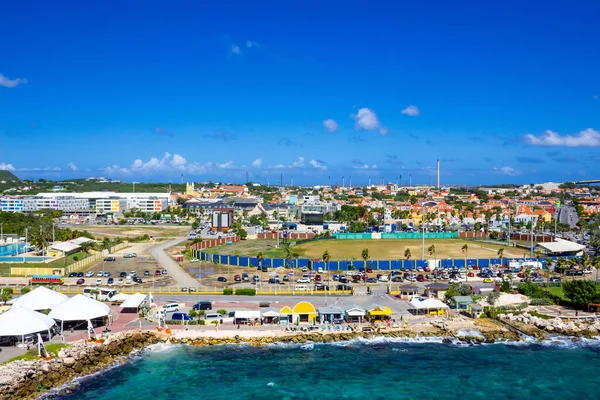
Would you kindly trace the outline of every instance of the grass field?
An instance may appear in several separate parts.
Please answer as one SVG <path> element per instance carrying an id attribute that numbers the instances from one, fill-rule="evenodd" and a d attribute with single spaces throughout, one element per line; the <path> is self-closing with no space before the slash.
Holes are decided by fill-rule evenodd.
<path id="1" fill-rule="evenodd" d="M 314 241 L 294 246 L 291 249 L 301 257 L 314 258 L 321 258 L 325 251 L 328 250 L 333 260 L 354 259 L 361 259 L 361 253 L 364 248 L 369 248 L 370 259 L 404 259 L 404 253 L 407 247 L 411 250 L 412 259 L 421 259 L 421 239 L 390 239 L 388 240 L 330 240 Z M 457 239 L 436 239 L 425 241 L 425 259 L 434 259 L 427 250 L 432 244 L 436 247 L 436 259 L 455 258 L 464 258 L 465 254 L 461 249 L 464 244 L 468 244 L 468 258 L 497 258 L 497 252 L 502 246 L 494 244 L 482 243 Z M 272 240 L 245 240 L 229 246 L 222 246 L 206 250 L 213 253 L 232 255 L 255 255 L 261 251 L 265 257 L 285 257 L 285 252 L 284 248 L 275 249 L 276 241 Z M 522 249 L 504 247 L 504 257 L 523 257 Z"/>

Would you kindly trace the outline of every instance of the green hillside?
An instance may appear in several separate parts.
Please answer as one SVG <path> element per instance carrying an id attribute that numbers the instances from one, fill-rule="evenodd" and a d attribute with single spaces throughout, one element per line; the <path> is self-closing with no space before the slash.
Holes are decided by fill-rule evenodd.
<path id="1" fill-rule="evenodd" d="M 15 175 L 9 171 L 5 170 L 0 170 L 0 181 L 13 182 L 20 182 L 20 179 Z"/>

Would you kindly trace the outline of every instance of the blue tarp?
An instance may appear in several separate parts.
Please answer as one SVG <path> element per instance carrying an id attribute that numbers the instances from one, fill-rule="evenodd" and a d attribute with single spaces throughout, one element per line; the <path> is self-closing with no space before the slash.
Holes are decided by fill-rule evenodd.
<path id="1" fill-rule="evenodd" d="M 228 265 L 228 256 L 226 255 L 220 255 L 219 262 L 219 263 L 224 265 Z"/>
<path id="2" fill-rule="evenodd" d="M 277 268 L 285 266 L 284 265 L 284 261 L 286 260 L 279 258 L 276 258 L 272 259 L 272 264 L 274 268 Z"/>
<path id="3" fill-rule="evenodd" d="M 484 268 L 489 267 L 490 263 L 489 264 L 489 259 L 478 259 L 478 265 L 480 268 Z"/>
<path id="4" fill-rule="evenodd" d="M 378 263 L 378 269 L 385 270 L 389 270 L 390 268 L 390 261 L 388 260 L 380 260 Z"/>
<path id="5" fill-rule="evenodd" d="M 239 265 L 242 267 L 248 267 L 249 265 L 249 257 L 241 256 L 239 258 Z"/>
<path id="6" fill-rule="evenodd" d="M 229 265 L 235 266 L 239 266 L 239 256 L 229 256 Z"/>

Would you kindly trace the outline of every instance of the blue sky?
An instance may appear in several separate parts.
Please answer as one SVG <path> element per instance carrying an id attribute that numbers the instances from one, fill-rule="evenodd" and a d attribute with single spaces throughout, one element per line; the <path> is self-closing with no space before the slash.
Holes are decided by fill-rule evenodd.
<path id="1" fill-rule="evenodd" d="M 317 184 L 352 177 L 353 183 L 392 181 L 412 179 L 413 183 L 435 182 L 435 162 L 441 160 L 442 184 L 526 183 L 600 178 L 600 23 L 600 3 L 595 1 L 497 2 L 372 2 L 351 0 L 343 3 L 318 1 L 208 2 L 121 1 L 117 2 L 4 2 L 0 35 L 3 39 L 0 67 L 0 168 L 13 170 L 19 177 L 65 178 L 99 176 L 138 181 L 195 181 L 243 181 L 247 170 L 251 180 L 278 182 L 282 173 L 286 182 Z"/>

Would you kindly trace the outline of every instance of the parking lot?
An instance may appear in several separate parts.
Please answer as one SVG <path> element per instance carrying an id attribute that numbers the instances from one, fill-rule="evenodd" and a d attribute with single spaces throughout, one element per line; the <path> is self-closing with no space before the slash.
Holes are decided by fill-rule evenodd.
<path id="1" fill-rule="evenodd" d="M 126 277 L 120 277 L 121 272 L 131 276 L 133 271 L 141 279 L 143 284 L 169 285 L 173 283 L 168 274 L 163 275 L 162 270 L 151 256 L 147 254 L 139 254 L 135 257 L 129 258 L 125 258 L 125 254 L 117 254 L 106 257 L 106 259 L 114 259 L 114 261 L 104 261 L 95 265 L 88 270 L 83 272 L 84 277 L 65 277 L 65 285 L 77 285 L 78 279 L 83 279 L 84 283 L 78 285 L 85 286 L 130 286 L 134 284 L 140 285 L 132 279 L 129 283 Z M 155 275 L 157 269 L 162 272 L 159 276 Z"/>

